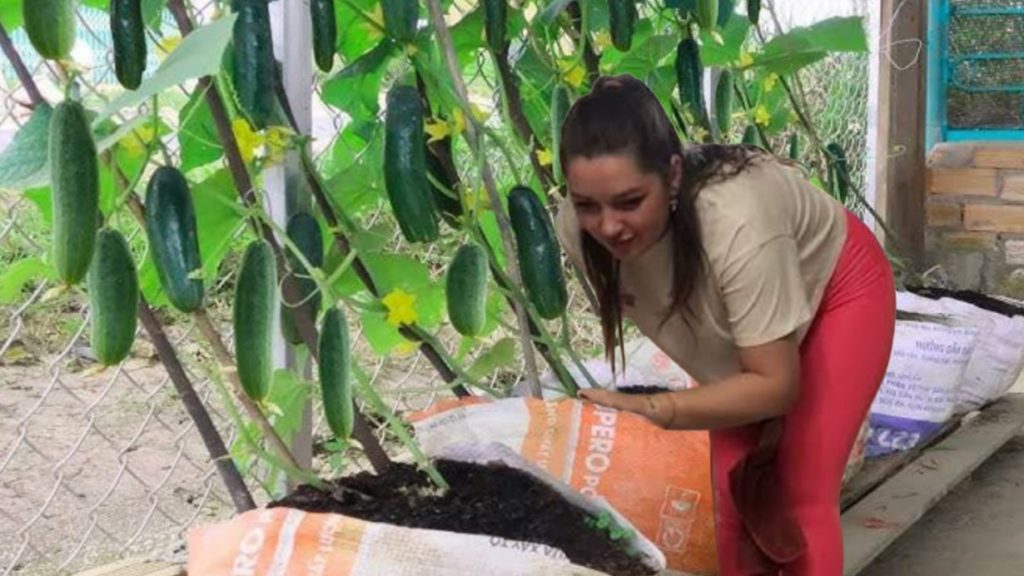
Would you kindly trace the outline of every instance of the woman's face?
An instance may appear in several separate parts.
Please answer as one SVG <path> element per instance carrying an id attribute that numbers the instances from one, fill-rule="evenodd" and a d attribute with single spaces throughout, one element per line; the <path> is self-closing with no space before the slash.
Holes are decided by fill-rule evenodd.
<path id="1" fill-rule="evenodd" d="M 580 226 L 619 260 L 628 261 L 642 254 L 656 243 L 666 229 L 670 212 L 670 201 L 678 188 L 682 175 L 682 159 L 677 155 L 672 158 L 669 187 L 659 175 L 642 171 L 630 152 L 587 157 L 576 157 L 569 161 L 566 176 L 570 196 L 575 208 Z"/>

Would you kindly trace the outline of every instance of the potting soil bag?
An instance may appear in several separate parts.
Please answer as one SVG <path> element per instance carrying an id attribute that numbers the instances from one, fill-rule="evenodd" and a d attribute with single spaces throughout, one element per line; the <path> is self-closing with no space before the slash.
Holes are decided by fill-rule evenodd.
<path id="1" fill-rule="evenodd" d="M 560 550 L 540 545 L 491 537 L 373 523 L 337 514 L 309 513 L 289 508 L 254 509 L 228 521 L 199 527 L 189 532 L 187 572 L 190 576 L 529 576 L 537 575 L 572 576 L 599 576 L 603 573 L 570 563 Z"/>
<path id="2" fill-rule="evenodd" d="M 366 521 L 338 514 L 311 513 L 284 506 L 246 512 L 226 522 L 199 527 L 189 533 L 188 574 L 210 576 L 431 576 L 531 576 L 541 574 L 559 576 L 601 576 L 602 572 L 573 564 L 560 549 L 541 544 L 485 535 L 406 527 Z M 483 465 L 502 464 L 524 471 L 552 488 L 569 502 L 595 518 L 607 514 L 621 530 L 631 534 L 618 543 L 655 573 L 664 571 L 665 556 L 623 516 L 602 499 L 581 495 L 502 444 L 450 444 L 438 454 L 439 458 Z"/>
<path id="3" fill-rule="evenodd" d="M 962 377 L 973 352 L 978 334 L 977 328 L 971 326 L 949 325 L 940 321 L 905 320 L 897 319 L 893 347 L 884 380 L 870 410 L 870 422 L 871 430 L 866 453 L 869 458 L 897 451 L 908 450 L 927 440 L 953 417 Z"/>
<path id="4" fill-rule="evenodd" d="M 500 443 L 585 495 L 603 498 L 664 553 L 670 570 L 694 574 L 717 574 L 714 532 L 713 497 L 711 486 L 708 435 L 703 432 L 663 430 L 640 416 L 570 399 L 550 401 L 528 398 L 515 398 L 492 401 L 479 398 L 442 401 L 425 411 L 411 416 L 419 443 L 428 456 L 435 457 L 458 445 Z"/>

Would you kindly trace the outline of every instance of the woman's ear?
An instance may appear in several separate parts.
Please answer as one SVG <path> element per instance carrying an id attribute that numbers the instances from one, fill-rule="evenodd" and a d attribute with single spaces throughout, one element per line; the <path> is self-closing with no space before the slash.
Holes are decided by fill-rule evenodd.
<path id="1" fill-rule="evenodd" d="M 682 156 L 678 154 L 674 154 L 671 158 L 670 163 L 670 178 L 671 188 L 674 190 L 679 190 L 681 186 L 683 175 L 683 161 Z"/>

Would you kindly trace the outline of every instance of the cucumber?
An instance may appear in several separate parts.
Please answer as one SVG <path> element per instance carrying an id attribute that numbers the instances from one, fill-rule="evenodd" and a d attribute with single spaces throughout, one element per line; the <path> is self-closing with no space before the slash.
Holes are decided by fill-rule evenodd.
<path id="1" fill-rule="evenodd" d="M 792 132 L 789 137 L 789 158 L 793 160 L 799 160 L 799 156 L 800 152 L 799 147 L 799 134 L 796 132 Z"/>
<path id="2" fill-rule="evenodd" d="M 318 374 L 320 381 L 324 412 L 329 427 L 337 438 L 345 440 L 351 436 L 354 425 L 354 411 L 351 378 L 352 364 L 350 339 L 345 314 L 337 307 L 333 305 L 325 315 L 319 339 Z"/>
<path id="3" fill-rule="evenodd" d="M 115 67 L 115 74 L 120 84 L 125 88 L 131 90 L 137 89 L 141 83 L 147 60 L 147 49 L 141 5 L 141 0 L 111 0 L 109 9 L 111 34 L 113 43 L 113 52 Z"/>
<path id="4" fill-rule="evenodd" d="M 246 248 L 236 284 L 233 312 L 234 340 L 238 375 L 244 391 L 248 397 L 258 402 L 265 399 L 270 389 L 273 374 L 272 355 L 273 320 L 278 306 L 277 293 L 277 271 L 273 252 L 269 244 L 261 239 L 250 243 Z"/>
<path id="5" fill-rule="evenodd" d="M 693 38 L 685 38 L 678 44 L 675 64 L 681 102 L 689 111 L 695 122 L 710 133 L 710 125 L 708 118 L 703 90 L 703 69 L 700 59 L 700 47 Z"/>
<path id="6" fill-rule="evenodd" d="M 380 0 L 383 16 L 384 27 L 394 39 L 404 42 L 410 42 L 415 37 L 419 12 L 419 2 L 414 0 Z"/>
<path id="7" fill-rule="evenodd" d="M 733 75 L 730 69 L 721 70 L 716 87 L 715 100 L 715 109 L 717 125 L 724 139 L 728 134 L 731 126 L 731 119 L 733 111 L 733 100 L 734 92 Z"/>
<path id="8" fill-rule="evenodd" d="M 89 270 L 87 282 L 91 317 L 91 347 L 102 366 L 111 366 L 120 363 L 129 353 L 135 338 L 139 299 L 139 286 L 136 268 L 128 243 L 119 231 L 109 228 L 105 228 L 98 233 L 94 258 Z"/>
<path id="9" fill-rule="evenodd" d="M 477 336 L 482 332 L 486 319 L 487 277 L 488 271 L 488 258 L 483 248 L 473 243 L 466 243 L 458 249 L 450 265 L 446 275 L 446 291 L 449 320 L 456 331 L 465 336 Z"/>
<path id="10" fill-rule="evenodd" d="M 333 67 L 335 51 L 337 43 L 337 26 L 335 16 L 334 0 L 310 0 L 310 6 L 314 59 L 319 69 L 326 73 L 331 71 Z"/>
<path id="11" fill-rule="evenodd" d="M 192 277 L 193 273 L 201 270 L 201 264 L 195 212 L 188 184 L 184 176 L 178 169 L 168 166 L 162 166 L 155 171 L 147 187 L 145 202 L 146 229 L 150 250 L 163 289 L 172 305 L 180 311 L 187 313 L 196 311 L 203 305 L 204 287 L 201 277 Z"/>
<path id="12" fill-rule="evenodd" d="M 747 0 L 747 10 L 748 18 L 751 23 L 756 26 L 758 24 L 760 11 L 761 11 L 761 0 Z"/>
<path id="13" fill-rule="evenodd" d="M 616 49 L 623 52 L 630 51 L 637 13 L 634 0 L 608 0 L 608 13 L 612 42 Z"/>
<path id="14" fill-rule="evenodd" d="M 448 191 L 457 194 L 458 190 L 457 182 L 450 177 L 441 160 L 428 146 L 426 153 L 426 160 L 428 173 L 444 186 L 447 190 L 442 189 L 430 182 L 434 203 L 440 214 L 441 218 L 453 228 L 458 229 L 460 225 L 460 219 L 463 213 L 463 209 L 460 199 L 450 196 Z M 451 138 L 446 138 L 433 144 L 447 150 L 447 154 L 451 158 Z"/>
<path id="15" fill-rule="evenodd" d="M 307 212 L 297 212 L 289 218 L 286 227 L 286 234 L 299 250 L 304 258 L 314 267 L 321 268 L 324 260 L 323 237 L 317 220 Z M 302 303 L 308 303 L 306 310 L 311 323 L 315 323 L 318 312 L 321 306 L 321 295 L 317 290 L 316 284 L 300 261 L 291 250 L 287 248 L 286 253 L 290 268 L 295 276 Z M 291 345 L 301 345 L 303 341 L 292 316 L 299 310 L 290 309 L 288 305 L 295 306 L 300 302 L 293 302 L 281 306 L 281 327 L 283 336 Z"/>
<path id="16" fill-rule="evenodd" d="M 489 45 L 495 53 L 501 53 L 506 49 L 508 44 L 506 38 L 508 0 L 484 0 L 485 16 L 485 35 Z"/>
<path id="17" fill-rule="evenodd" d="M 548 319 L 556 318 L 565 310 L 567 303 L 567 292 L 561 262 L 560 251 L 550 219 L 539 198 L 530 188 L 519 185 L 510 190 L 508 201 L 509 216 L 516 240 L 517 258 L 527 295 L 541 317 Z"/>
<path id="18" fill-rule="evenodd" d="M 44 58 L 54 60 L 63 60 L 68 58 L 76 40 L 76 0 L 23 0 L 22 7 L 25 32 L 38 54 Z"/>
<path id="19" fill-rule="evenodd" d="M 58 278 L 66 285 L 75 285 L 84 278 L 92 260 L 95 241 L 100 219 L 99 204 L 99 170 L 96 148 L 84 108 L 78 101 L 66 100 L 56 105 L 50 120 L 48 149 L 50 170 L 53 229 L 52 255 Z"/>
<path id="20" fill-rule="evenodd" d="M 414 87 L 407 85 L 396 85 L 389 90 L 386 99 L 384 161 L 385 188 L 395 216 L 405 239 L 409 242 L 428 242 L 437 239 L 439 232 L 436 210 L 429 181 L 426 175 L 426 159 L 425 140 L 423 136 L 423 111 L 419 94 Z"/>
<path id="21" fill-rule="evenodd" d="M 276 79 L 276 63 L 274 58 L 269 15 L 267 0 L 233 0 L 233 6 L 237 16 L 233 29 L 232 42 L 232 72 L 231 79 L 237 102 L 244 114 L 258 131 L 267 127 L 274 112 Z"/>
<path id="22" fill-rule="evenodd" d="M 717 24 L 719 12 L 719 0 L 696 0 L 696 6 L 695 17 L 701 29 L 709 31 L 713 30 Z"/>
<path id="23" fill-rule="evenodd" d="M 551 104 L 551 138 L 552 144 L 551 151 L 553 166 L 553 172 L 556 182 L 561 182 L 563 179 L 562 169 L 559 156 L 561 128 L 571 106 L 569 89 L 559 82 L 553 90 Z"/>
<path id="24" fill-rule="evenodd" d="M 745 144 L 752 145 L 764 148 L 764 146 L 759 133 L 755 126 L 751 124 L 746 127 L 742 139 L 742 143 Z"/>
<path id="25" fill-rule="evenodd" d="M 826 151 L 829 157 L 830 171 L 834 173 L 832 181 L 834 194 L 836 198 L 845 203 L 849 197 L 851 186 L 851 180 L 849 172 L 848 160 L 844 150 L 840 144 L 833 142 L 826 145 Z"/>
<path id="26" fill-rule="evenodd" d="M 720 28 L 724 28 L 735 11 L 735 0 L 719 0 L 718 14 L 717 21 L 717 26 Z"/>

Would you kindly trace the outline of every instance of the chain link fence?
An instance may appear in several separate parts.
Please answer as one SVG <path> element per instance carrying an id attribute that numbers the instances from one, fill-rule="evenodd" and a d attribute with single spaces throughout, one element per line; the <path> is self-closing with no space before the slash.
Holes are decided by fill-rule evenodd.
<path id="1" fill-rule="evenodd" d="M 131 555 L 183 561 L 185 532 L 195 524 L 230 517 L 235 508 L 145 331 L 141 330 L 131 356 L 122 364 L 97 374 L 88 341 L 89 310 L 83 290 L 54 295 L 44 273 L 49 236 L 44 193 L 0 190 L 0 278 L 11 279 L 11 269 L 23 270 L 24 281 L 0 287 L 0 462 L 0 575 L 72 573 Z M 281 481 L 246 448 L 233 415 L 238 409 L 225 390 L 217 363 L 191 318 L 162 308 L 158 315 L 200 398 L 235 458 L 258 505 L 283 492 Z M 832 57 L 804 75 L 809 114 L 818 120 L 823 139 L 844 142 L 858 188 L 862 186 L 867 60 Z M 394 415 L 422 409 L 451 392 L 423 355 L 402 344 L 381 356 L 366 333 L 374 328 L 350 313 L 358 363 Z M 431 286 L 440 286 L 451 254 L 461 239 L 452 234 L 423 251 L 413 251 L 403 240 L 382 197 L 381 182 L 357 219 L 381 253 L 406 255 L 423 267 Z M 82 67 L 83 96 L 94 108 L 116 94 L 106 12 L 79 8 L 79 39 L 74 58 Z M 569 336 L 582 354 L 600 353 L 599 327 L 576 281 L 571 283 Z M 313 452 L 315 470 L 325 475 L 367 467 L 358 454 L 342 459 L 330 442 L 320 408 L 313 405 Z M 315 86 L 313 100 L 315 148 L 325 166 L 338 136 L 352 119 L 321 102 L 322 85 Z M 28 96 L 4 62 L 0 148 L 29 118 Z M 482 53 L 465 74 L 475 101 L 500 124 L 499 86 L 492 62 Z M 48 101 L 60 101 L 62 71 L 38 59 L 20 29 L 11 37 Z M 462 359 L 458 336 L 445 327 L 437 338 L 450 354 L 469 364 L 505 340 L 517 341 L 513 316 L 506 311 L 497 330 L 483 344 Z M 233 276 L 221 273 L 210 293 L 208 311 L 229 344 Z M 521 353 L 486 376 L 484 385 L 504 392 L 520 384 L 525 369 Z M 145 234 L 127 215 L 115 220 L 144 262 Z M 251 234 L 240 225 L 230 233 L 233 240 L 223 270 L 232 269 Z M 156 66 L 166 39 L 177 35 L 169 16 L 162 29 L 165 39 L 150 33 L 150 70 Z M 403 459 L 403 449 L 381 418 L 370 420 L 391 455 Z M 214 12 L 217 2 L 194 0 L 192 8 L 199 23 Z M 488 159 L 504 179 L 508 168 L 500 150 L 488 150 Z M 177 162 L 181 150 L 174 136 L 164 138 L 167 156 Z M 456 149 L 458 166 L 475 166 L 464 149 Z M 181 86 L 179 96 L 186 100 L 194 85 Z M 161 118 L 175 129 L 177 119 L 161 112 Z M 315 382 L 298 382 L 309 392 Z M 151 113 L 144 104 L 136 114 Z M 150 170 L 162 162 L 154 158 Z"/>

